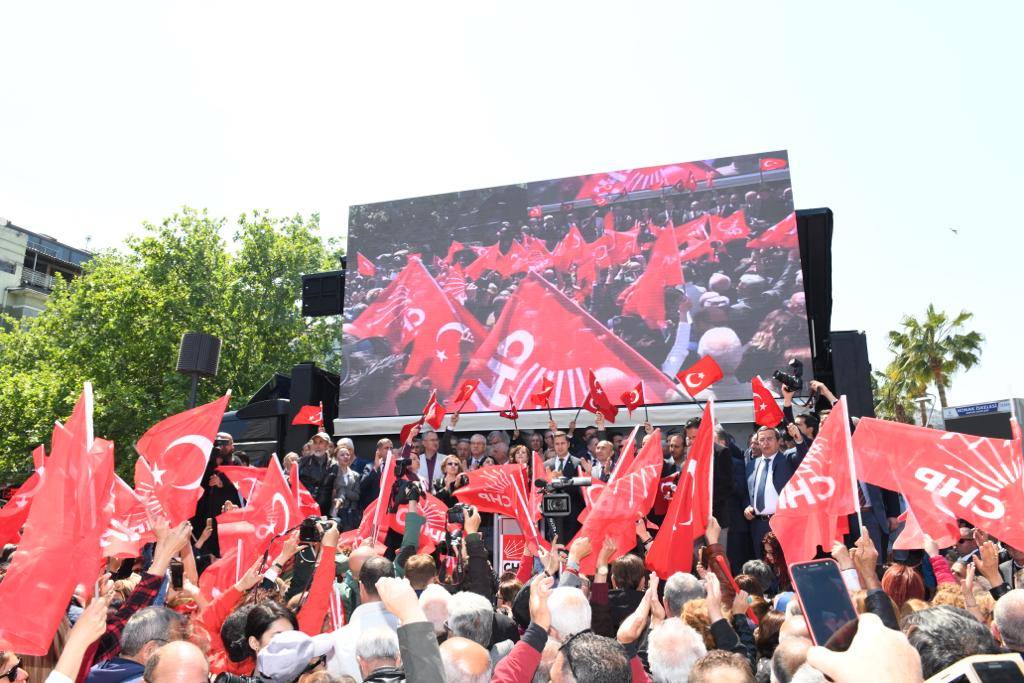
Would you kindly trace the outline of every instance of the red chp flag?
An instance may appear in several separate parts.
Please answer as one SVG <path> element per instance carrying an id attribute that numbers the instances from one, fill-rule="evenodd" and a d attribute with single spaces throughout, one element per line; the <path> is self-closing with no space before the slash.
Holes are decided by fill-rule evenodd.
<path id="1" fill-rule="evenodd" d="M 437 399 L 436 394 L 436 390 L 433 390 L 423 411 L 423 420 L 436 430 L 440 429 L 446 414 L 445 408 Z"/>
<path id="2" fill-rule="evenodd" d="M 45 474 L 45 462 L 46 458 L 44 446 L 40 445 L 32 452 L 35 470 L 16 491 L 0 511 L 0 544 L 17 544 L 21 536 L 21 530 L 27 519 L 31 508 L 32 500 L 39 489 Z"/>
<path id="3" fill-rule="evenodd" d="M 653 244 L 650 253 L 650 261 L 645 271 L 619 295 L 618 300 L 624 314 L 633 314 L 642 318 L 649 328 L 662 329 L 667 325 L 664 302 L 664 290 L 684 283 L 679 253 L 674 232 L 670 230 L 663 230 Z"/>
<path id="4" fill-rule="evenodd" d="M 755 424 L 775 428 L 783 419 L 784 415 L 773 396 L 759 376 L 755 376 L 751 382 L 753 397 L 754 418 Z"/>
<path id="5" fill-rule="evenodd" d="M 456 265 L 449 268 L 447 272 L 442 277 L 440 283 L 445 294 L 452 300 L 460 304 L 464 304 L 467 298 L 466 287 L 467 289 L 467 283 L 465 275 L 462 270 L 461 266 Z"/>
<path id="6" fill-rule="evenodd" d="M 687 394 L 693 397 L 723 378 L 723 372 L 712 356 L 704 356 L 690 367 L 680 372 L 676 376 Z"/>
<path id="7" fill-rule="evenodd" d="M 899 550 L 911 550 L 924 549 L 924 533 L 911 508 L 909 506 L 897 519 L 905 524 L 893 544 L 893 548 Z M 953 518 L 947 518 L 946 531 L 942 536 L 932 539 L 937 543 L 939 548 L 946 548 L 955 545 L 960 537 L 958 521 Z"/>
<path id="8" fill-rule="evenodd" d="M 480 379 L 480 386 L 471 400 L 476 410 L 497 412 L 507 407 L 510 395 L 516 404 L 523 405 L 547 377 L 555 384 L 550 398 L 550 408 L 576 407 L 581 404 L 589 388 L 585 373 L 590 367 L 606 390 L 615 396 L 630 388 L 640 379 L 657 402 L 669 398 L 675 392 L 660 371 L 552 285 L 535 274 L 529 273 L 505 305 L 497 322 L 464 371 L 463 379 Z"/>
<path id="9" fill-rule="evenodd" d="M 373 277 L 376 273 L 376 268 L 372 262 L 361 253 L 357 252 L 357 273 L 366 277 Z"/>
<path id="10" fill-rule="evenodd" d="M 405 371 L 413 376 L 427 376 L 439 390 L 446 391 L 454 384 L 462 359 L 462 354 L 474 349 L 487 332 L 481 324 L 460 304 L 450 299 L 419 260 L 412 260 L 408 264 L 380 295 L 358 318 L 345 328 L 345 332 L 364 339 L 377 336 L 386 338 L 397 352 L 412 345 Z"/>
<path id="11" fill-rule="evenodd" d="M 139 558 L 143 546 L 156 540 L 143 499 L 118 476 L 114 475 L 113 495 L 114 499 L 114 509 L 108 527 L 99 540 L 106 557 Z"/>
<path id="12" fill-rule="evenodd" d="M 582 408 L 595 414 L 600 413 L 604 416 L 606 420 L 613 423 L 619 409 L 611 403 L 603 388 L 597 379 L 593 370 L 589 370 L 589 383 L 590 389 L 588 394 L 582 405 Z"/>
<path id="13" fill-rule="evenodd" d="M 581 259 L 587 256 L 586 252 L 587 244 L 575 223 L 570 226 L 566 235 L 551 252 L 553 267 L 567 272 L 573 263 L 579 263 Z"/>
<path id="14" fill-rule="evenodd" d="M 166 418 L 149 429 L 134 446 L 150 470 L 147 474 L 136 462 L 136 490 L 144 500 L 154 499 L 172 527 L 194 516 L 197 503 L 203 492 L 201 487 L 214 440 L 230 398 L 230 392 L 208 404 Z"/>
<path id="15" fill-rule="evenodd" d="M 476 390 L 479 384 L 479 380 L 465 380 L 460 386 L 451 403 L 451 407 L 458 406 L 454 412 L 460 411 L 462 406 L 470 399 Z"/>
<path id="16" fill-rule="evenodd" d="M 488 270 L 492 270 L 499 271 L 503 269 L 504 257 L 500 250 L 500 246 L 496 243 L 481 250 L 474 261 L 465 268 L 464 272 L 467 277 L 474 280 L 478 279 Z"/>
<path id="17" fill-rule="evenodd" d="M 538 392 L 530 395 L 529 399 L 531 406 L 538 408 L 542 408 L 550 406 L 551 399 L 551 395 L 555 387 L 554 383 L 549 378 L 543 377 L 541 383 L 541 387 Z"/>
<path id="18" fill-rule="evenodd" d="M 467 473 L 468 483 L 456 490 L 454 495 L 460 502 L 476 506 L 480 512 L 510 515 L 516 519 L 524 533 L 531 533 L 531 540 L 538 541 L 534 517 L 528 507 L 525 476 L 525 467 L 521 465 L 507 464 L 476 469 Z M 543 469 L 541 475 L 534 475 L 543 478 Z"/>
<path id="19" fill-rule="evenodd" d="M 310 405 L 302 406 L 296 414 L 292 421 L 291 425 L 314 425 L 322 428 L 324 425 L 322 403 L 318 405 Z"/>
<path id="20" fill-rule="evenodd" d="M 819 545 L 828 553 L 836 540 L 841 542 L 846 529 L 846 516 L 857 512 L 858 504 L 857 482 L 853 465 L 853 456 L 846 399 L 844 395 L 833 409 L 800 465 L 779 495 L 777 511 L 769 523 L 778 538 L 788 562 L 800 562 L 814 559 Z"/>
<path id="21" fill-rule="evenodd" d="M 766 230 L 759 236 L 747 242 L 747 247 L 752 249 L 767 248 L 797 249 L 799 245 L 796 216 L 794 211 L 776 224 Z"/>
<path id="22" fill-rule="evenodd" d="M 787 167 L 787 160 L 780 158 L 774 158 L 771 157 L 767 158 L 761 158 L 759 164 L 760 171 L 764 172 L 782 169 Z"/>
<path id="23" fill-rule="evenodd" d="M 34 498 L 19 546 L 0 585 L 0 598 L 5 609 L 0 614 L 0 648 L 24 655 L 45 655 L 49 649 L 76 587 L 80 583 L 90 588 L 99 576 L 102 562 L 101 536 L 108 526 L 113 509 L 113 442 L 92 438 L 92 389 L 87 384 L 66 427 L 57 424 L 54 430 L 50 456 L 47 460 L 45 475 Z"/>
<path id="24" fill-rule="evenodd" d="M 621 399 L 628 412 L 631 414 L 634 410 L 645 404 L 643 388 L 643 383 L 639 382 L 633 389 L 622 394 Z"/>
<path id="25" fill-rule="evenodd" d="M 1019 441 L 977 437 L 864 417 L 859 422 L 852 438 L 858 477 L 862 480 L 882 487 L 901 491 L 924 532 L 936 539 L 948 533 L 950 520 L 963 519 L 1016 548 L 1024 548 L 1024 487 L 1021 480 L 1024 472 Z"/>
<path id="26" fill-rule="evenodd" d="M 748 238 L 750 234 L 750 228 L 746 219 L 744 210 L 740 209 L 731 214 L 730 216 L 723 218 L 714 215 L 710 216 L 710 240 L 724 242 Z"/>

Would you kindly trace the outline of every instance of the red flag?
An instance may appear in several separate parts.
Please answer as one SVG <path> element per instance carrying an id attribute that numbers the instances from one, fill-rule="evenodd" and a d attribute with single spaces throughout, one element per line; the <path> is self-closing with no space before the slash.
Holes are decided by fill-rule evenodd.
<path id="1" fill-rule="evenodd" d="M 709 236 L 707 229 L 709 224 L 709 218 L 706 213 L 696 218 L 674 228 L 677 242 L 679 246 L 686 244 L 691 247 L 694 244 L 708 240 Z"/>
<path id="2" fill-rule="evenodd" d="M 549 378 L 545 377 L 541 381 L 541 387 L 538 392 L 530 395 L 529 399 L 530 403 L 533 407 L 541 408 L 550 407 L 551 395 L 555 387 L 554 383 Z"/>
<path id="3" fill-rule="evenodd" d="M 733 240 L 746 239 L 750 234 L 750 229 L 745 216 L 744 210 L 740 209 L 731 214 L 730 216 L 723 218 L 714 215 L 710 216 L 710 237 L 712 241 L 728 242 Z"/>
<path id="4" fill-rule="evenodd" d="M 760 159 L 759 167 L 762 172 L 782 169 L 787 167 L 787 160 L 779 158 L 768 157 Z"/>
<path id="5" fill-rule="evenodd" d="M 361 253 L 357 252 L 357 273 L 366 277 L 373 277 L 376 273 L 376 268 L 372 262 Z"/>
<path id="6" fill-rule="evenodd" d="M 603 215 L 602 224 L 605 231 L 614 231 L 616 218 L 614 210 L 610 209 Z"/>
<path id="7" fill-rule="evenodd" d="M 948 533 L 950 520 L 963 519 L 1016 548 L 1024 548 L 1024 487 L 1021 483 L 1023 468 L 1019 442 L 972 436 L 863 417 L 852 437 L 858 476 L 861 480 L 889 489 L 901 491 L 925 533 L 937 539 Z"/>
<path id="8" fill-rule="evenodd" d="M 915 550 L 924 548 L 924 532 L 910 506 L 897 518 L 905 524 L 893 544 L 893 550 Z M 959 539 L 960 535 L 957 520 L 947 517 L 946 533 L 939 537 L 934 538 L 939 548 L 945 548 L 953 546 Z"/>
<path id="9" fill-rule="evenodd" d="M 290 468 L 289 479 L 294 506 L 298 511 L 301 518 L 305 518 L 311 516 L 321 516 L 321 511 L 319 505 L 312 495 L 300 481 L 298 470 L 298 461 L 293 461 Z"/>
<path id="10" fill-rule="evenodd" d="M 421 529 L 417 552 L 431 554 L 435 549 L 437 544 L 444 539 L 447 521 L 447 506 L 440 500 L 427 492 L 419 502 L 419 513 L 427 520 Z M 406 522 L 407 506 L 399 506 L 395 513 L 387 515 L 387 526 L 399 534 L 404 534 Z"/>
<path id="11" fill-rule="evenodd" d="M 380 336 L 386 338 L 397 352 L 412 344 L 405 372 L 411 375 L 429 378 L 439 390 L 446 391 L 454 384 L 462 359 L 462 354 L 475 348 L 487 331 L 461 304 L 448 298 L 420 261 L 411 261 L 371 305 L 366 308 L 354 322 L 346 326 L 345 331 L 361 338 Z"/>
<path id="12" fill-rule="evenodd" d="M 567 272 L 571 265 L 586 255 L 587 244 L 575 223 L 570 226 L 567 234 L 551 252 L 553 267 Z"/>
<path id="13" fill-rule="evenodd" d="M 504 262 L 504 258 L 501 253 L 499 244 L 496 243 L 483 249 L 478 255 L 477 259 L 467 266 L 464 271 L 467 277 L 474 280 L 478 279 L 488 270 L 500 270 Z"/>
<path id="14" fill-rule="evenodd" d="M 613 423 L 619 409 L 612 404 L 597 378 L 593 370 L 589 370 L 589 391 L 587 397 L 582 404 L 582 408 L 595 414 L 600 413 L 610 422 Z"/>
<path id="15" fill-rule="evenodd" d="M 223 473 L 231 482 L 236 488 L 243 499 L 247 501 L 252 499 L 254 492 L 265 475 L 265 469 L 248 466 L 239 466 L 232 465 L 228 466 L 218 466 L 217 471 Z"/>
<path id="16" fill-rule="evenodd" d="M 413 428 L 423 425 L 424 419 L 421 418 L 413 422 L 403 425 L 400 431 L 399 440 L 399 444 L 404 446 L 408 442 Z"/>
<path id="17" fill-rule="evenodd" d="M 643 388 L 643 383 L 639 382 L 633 389 L 622 394 L 621 399 L 631 416 L 632 411 L 644 405 L 645 402 Z"/>
<path id="18" fill-rule="evenodd" d="M 543 214 L 543 210 L 540 205 L 536 205 L 530 207 L 528 211 L 528 216 L 531 218 L 541 218 Z"/>
<path id="19" fill-rule="evenodd" d="M 477 388 L 479 384 L 479 380 L 472 379 L 470 380 L 465 380 L 460 386 L 451 403 L 451 407 L 460 406 L 454 410 L 456 411 L 461 410 L 461 406 L 470 399 Z"/>
<path id="20" fill-rule="evenodd" d="M 784 416 L 774 397 L 764 384 L 759 376 L 755 376 L 751 382 L 753 397 L 754 418 L 755 424 L 774 428 L 782 421 Z"/>
<path id="21" fill-rule="evenodd" d="M 77 584 L 89 586 L 99 577 L 102 560 L 101 536 L 107 527 L 113 510 L 111 495 L 113 483 L 113 443 L 92 437 L 92 389 L 87 384 L 66 427 L 56 424 L 53 435 L 51 456 L 47 459 L 45 476 L 34 498 L 19 546 L 0 585 L 0 598 L 5 609 L 0 614 L 0 647 L 25 655 L 43 655 L 48 651 Z"/>
<path id="22" fill-rule="evenodd" d="M 232 510 L 217 516 L 218 532 L 222 548 L 242 548 L 241 560 L 243 568 L 247 568 L 261 554 L 268 550 L 273 554 L 283 542 L 283 534 L 298 524 L 304 517 L 286 480 L 276 457 L 272 457 L 264 471 L 264 476 L 246 507 Z"/>
<path id="23" fill-rule="evenodd" d="M 676 376 L 688 395 L 693 397 L 723 378 L 723 372 L 712 356 L 704 356 L 690 367 L 680 372 Z"/>
<path id="24" fill-rule="evenodd" d="M 634 314 L 642 318 L 649 327 L 661 329 L 667 325 L 664 302 L 664 289 L 683 284 L 684 281 L 674 232 L 665 230 L 656 239 L 650 251 L 650 263 L 640 277 L 619 295 L 618 300 L 624 314 Z"/>
<path id="25" fill-rule="evenodd" d="M 423 420 L 436 430 L 440 429 L 446 414 L 445 408 L 437 399 L 436 394 L 436 390 L 433 390 L 423 411 Z"/>
<path id="26" fill-rule="evenodd" d="M 35 465 L 35 470 L 16 491 L 0 511 L 0 545 L 8 543 L 17 544 L 21 536 L 21 530 L 27 519 L 31 508 L 32 500 L 42 484 L 42 480 L 45 475 L 45 451 L 44 446 L 40 445 L 33 452 L 33 458 Z"/>
<path id="27" fill-rule="evenodd" d="M 145 499 L 150 496 L 155 498 L 168 521 L 173 527 L 194 516 L 197 503 L 203 492 L 201 486 L 213 444 L 230 397 L 230 392 L 208 404 L 166 418 L 149 429 L 137 442 L 135 448 L 147 462 L 152 473 L 151 489 L 140 488 L 138 464 L 136 470 L 136 485 L 138 493 Z"/>
<path id="28" fill-rule="evenodd" d="M 536 538 L 535 517 L 531 514 L 526 497 L 525 467 L 521 465 L 508 464 L 475 469 L 467 473 L 468 483 L 454 492 L 456 497 L 461 502 L 476 506 L 479 511 L 510 515 L 515 517 L 524 533 L 530 533 L 531 528 Z M 543 466 L 541 463 L 541 474 L 536 476 L 543 478 Z M 534 464 L 536 468 L 536 455 Z"/>
<path id="29" fill-rule="evenodd" d="M 590 246 L 594 259 L 595 264 L 599 267 L 606 268 L 616 266 L 627 261 L 638 252 L 637 240 L 639 233 L 639 226 L 626 231 L 606 230 L 604 234 Z"/>
<path id="30" fill-rule="evenodd" d="M 514 421 L 518 419 L 518 411 L 511 397 L 509 397 L 509 404 L 507 409 L 503 410 L 499 413 L 500 417 Z"/>
<path id="31" fill-rule="evenodd" d="M 467 298 L 466 290 L 467 286 L 466 278 L 460 265 L 455 265 L 448 269 L 440 283 L 443 291 L 450 299 L 464 305 Z"/>
<path id="32" fill-rule="evenodd" d="M 135 558 L 140 556 L 143 546 L 156 540 L 143 499 L 118 476 L 114 475 L 113 493 L 114 501 L 113 513 L 108 527 L 100 538 L 100 543 L 104 551 L 104 556 L 109 557 Z"/>
<path id="33" fill-rule="evenodd" d="M 842 541 L 843 532 L 838 522 L 857 511 L 859 498 L 853 469 L 851 443 L 846 397 L 843 396 L 833 409 L 802 462 L 779 495 L 777 512 L 769 522 L 781 545 L 787 562 L 801 562 L 813 559 L 817 554 L 817 545 L 829 552 L 835 541 Z"/>
<path id="34" fill-rule="evenodd" d="M 466 248 L 463 244 L 457 241 L 452 241 L 447 252 L 446 256 L 443 260 L 445 263 L 451 265 L 456 254 Z"/>
<path id="35" fill-rule="evenodd" d="M 313 425 L 323 428 L 324 424 L 323 419 L 323 411 L 322 404 L 317 405 L 310 405 L 302 406 L 293 419 L 291 425 Z"/>
<path id="36" fill-rule="evenodd" d="M 717 255 L 711 239 L 695 242 L 684 250 L 680 255 L 680 261 L 683 263 L 706 259 L 712 263 L 717 262 Z"/>
<path id="37" fill-rule="evenodd" d="M 763 248 L 773 248 L 794 249 L 798 248 L 799 243 L 796 216 L 794 211 L 778 223 L 764 231 L 761 235 L 747 242 L 747 247 L 752 249 Z"/>
<path id="38" fill-rule="evenodd" d="M 602 386 L 615 396 L 631 387 L 638 379 L 658 402 L 675 393 L 667 379 L 652 365 L 552 285 L 535 274 L 527 275 L 505 305 L 497 322 L 464 371 L 462 379 L 480 379 L 480 387 L 470 400 L 478 411 L 499 411 L 505 409 L 511 396 L 516 404 L 523 405 L 547 377 L 555 384 L 550 400 L 550 408 L 574 407 L 580 405 L 588 390 L 585 369 L 593 368 Z M 558 320 L 558 326 L 549 323 Z"/>

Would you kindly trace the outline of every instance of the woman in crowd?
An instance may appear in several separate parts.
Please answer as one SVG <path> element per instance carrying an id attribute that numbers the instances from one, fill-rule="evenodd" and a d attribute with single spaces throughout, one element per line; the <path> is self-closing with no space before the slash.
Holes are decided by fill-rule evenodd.
<path id="1" fill-rule="evenodd" d="M 443 478 L 435 480 L 432 493 L 449 507 L 458 502 L 454 495 L 455 490 L 460 486 L 464 480 L 462 476 L 465 470 L 462 461 L 455 455 L 446 455 L 441 462 L 441 469 L 444 474 Z"/>

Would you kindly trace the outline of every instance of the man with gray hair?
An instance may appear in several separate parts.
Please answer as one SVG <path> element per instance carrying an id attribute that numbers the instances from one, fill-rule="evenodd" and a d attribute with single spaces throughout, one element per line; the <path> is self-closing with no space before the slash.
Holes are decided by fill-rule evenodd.
<path id="1" fill-rule="evenodd" d="M 762 560 L 749 560 L 743 564 L 741 573 L 753 577 L 758 583 L 762 590 L 763 595 L 769 593 L 772 589 L 776 580 L 774 572 L 770 566 Z"/>
<path id="2" fill-rule="evenodd" d="M 687 602 L 706 597 L 706 592 L 702 583 L 692 574 L 680 572 L 676 572 L 669 577 L 664 586 L 663 601 L 666 617 L 677 617 L 681 615 L 683 608 Z"/>
<path id="3" fill-rule="evenodd" d="M 511 651 L 513 644 L 511 640 L 505 639 L 491 645 L 494 636 L 495 612 L 489 601 L 477 593 L 463 591 L 453 595 L 448 604 L 448 638 L 455 636 L 466 638 L 489 650 L 492 666 Z"/>
<path id="4" fill-rule="evenodd" d="M 434 583 L 427 586 L 419 596 L 419 602 L 428 620 L 432 623 L 435 635 L 440 643 L 446 636 L 445 625 L 449 617 L 449 604 L 452 598 L 451 594 L 439 584 Z"/>
<path id="5" fill-rule="evenodd" d="M 652 679 L 656 683 L 673 683 L 677 681 L 686 681 L 694 664 L 708 652 L 701 636 L 691 627 L 678 618 L 669 618 L 651 632 L 648 641 L 648 658 Z"/>
<path id="6" fill-rule="evenodd" d="M 354 648 L 361 675 L 365 683 L 406 681 L 404 672 L 401 667 L 398 638 L 396 632 L 386 628 L 376 628 L 361 632 Z"/>
<path id="7" fill-rule="evenodd" d="M 551 635 L 564 643 L 572 636 L 591 628 L 592 613 L 590 604 L 584 593 L 578 588 L 562 586 L 554 589 L 548 599 L 548 606 L 551 616 L 551 625 L 549 631 Z"/>
<path id="8" fill-rule="evenodd" d="M 91 668 L 86 679 L 87 683 L 124 683 L 142 680 L 145 664 L 153 653 L 167 643 L 185 639 L 186 623 L 182 615 L 168 608 L 151 606 L 140 610 L 129 618 L 122 633 L 120 655 L 100 663 Z"/>
<path id="9" fill-rule="evenodd" d="M 1001 644 L 1008 649 L 1020 653 L 1024 653 L 1024 589 L 1013 589 L 999 598 L 995 605 L 994 612 L 994 621 Z"/>

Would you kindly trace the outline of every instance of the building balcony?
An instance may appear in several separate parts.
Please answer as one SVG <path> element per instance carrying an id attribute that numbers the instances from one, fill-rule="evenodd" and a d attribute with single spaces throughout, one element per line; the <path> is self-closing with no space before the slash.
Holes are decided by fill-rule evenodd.
<path id="1" fill-rule="evenodd" d="M 50 275 L 24 267 L 22 270 L 21 283 L 26 286 L 32 287 L 47 292 L 52 291 L 54 278 Z"/>

